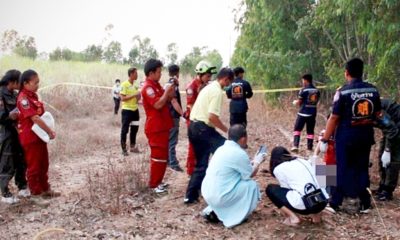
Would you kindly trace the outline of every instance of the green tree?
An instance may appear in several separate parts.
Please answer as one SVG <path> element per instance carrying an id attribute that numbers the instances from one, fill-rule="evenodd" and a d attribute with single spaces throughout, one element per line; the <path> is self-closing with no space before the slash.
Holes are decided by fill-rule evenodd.
<path id="1" fill-rule="evenodd" d="M 182 60 L 180 64 L 182 73 L 187 74 L 194 75 L 195 73 L 195 68 L 198 63 L 202 60 L 206 60 L 216 67 L 217 69 L 221 68 L 223 61 L 223 60 L 220 54 L 217 50 L 211 50 L 211 51 L 206 47 L 193 47 L 192 51 L 185 56 Z"/>
<path id="2" fill-rule="evenodd" d="M 14 50 L 13 48 L 13 52 L 19 55 L 24 57 L 28 57 L 34 59 L 36 58 L 38 53 L 37 50 L 35 40 L 33 37 L 24 36 L 24 37 L 18 40 L 17 40 Z"/>
<path id="3" fill-rule="evenodd" d="M 176 43 L 169 43 L 167 47 L 166 60 L 166 64 L 176 64 L 178 57 L 177 51 L 178 53 L 178 48 Z"/>
<path id="4" fill-rule="evenodd" d="M 136 35 L 132 40 L 134 44 L 129 53 L 128 58 L 128 63 L 131 64 L 136 64 L 142 66 L 143 66 L 148 59 L 153 58 L 158 58 L 159 56 L 158 52 L 157 51 L 151 43 L 151 40 L 148 38 L 141 39 L 140 36 Z"/>
<path id="5" fill-rule="evenodd" d="M 105 49 L 104 53 L 103 54 L 103 59 L 108 63 L 122 63 L 123 58 L 121 45 L 120 43 L 116 41 L 113 41 L 109 43 L 109 44 Z"/>
<path id="6" fill-rule="evenodd" d="M 85 62 L 101 61 L 103 53 L 103 49 L 102 49 L 101 45 L 90 44 L 82 53 L 83 57 L 83 58 Z"/>
<path id="7" fill-rule="evenodd" d="M 2 52 L 5 52 L 12 51 L 15 47 L 17 43 L 20 39 L 17 31 L 12 29 L 11 30 L 7 30 L 2 33 L 1 37 L 0 48 Z"/>

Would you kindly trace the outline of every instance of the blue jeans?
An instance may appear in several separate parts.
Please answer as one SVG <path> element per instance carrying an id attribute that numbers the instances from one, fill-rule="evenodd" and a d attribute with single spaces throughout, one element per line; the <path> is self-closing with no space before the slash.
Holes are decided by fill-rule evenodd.
<path id="1" fill-rule="evenodd" d="M 168 165 L 172 167 L 176 167 L 179 166 L 179 163 L 176 156 L 176 146 L 178 142 L 179 130 L 179 126 L 180 118 L 173 118 L 173 128 L 170 129 L 169 136 L 169 152 Z"/>

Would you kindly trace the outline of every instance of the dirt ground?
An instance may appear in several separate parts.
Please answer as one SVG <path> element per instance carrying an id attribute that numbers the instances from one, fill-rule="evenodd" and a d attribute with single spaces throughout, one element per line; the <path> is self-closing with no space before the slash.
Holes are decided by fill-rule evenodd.
<path id="1" fill-rule="evenodd" d="M 369 215 L 358 215 L 343 213 L 334 215 L 326 213 L 321 224 L 315 225 L 305 221 L 299 227 L 288 227 L 281 224 L 283 217 L 267 198 L 263 191 L 263 197 L 256 210 L 246 222 L 232 229 L 225 229 L 222 224 L 209 224 L 198 214 L 206 205 L 204 201 L 194 205 L 187 206 L 182 203 L 189 177 L 185 174 L 168 169 L 164 181 L 170 184 L 168 194 L 160 196 L 151 193 L 146 187 L 148 172 L 148 151 L 143 126 L 145 115 L 141 111 L 141 125 L 138 140 L 142 153 L 122 157 L 119 146 L 120 116 L 112 116 L 112 101 L 106 92 L 95 92 L 76 106 L 72 103 L 78 93 L 69 93 L 68 98 L 62 97 L 53 100 L 48 94 L 42 97 L 47 102 L 51 102 L 54 109 L 47 108 L 57 116 L 57 139 L 49 145 L 51 159 L 49 177 L 53 189 L 62 192 L 62 196 L 49 201 L 47 206 L 39 205 L 29 199 L 23 199 L 21 203 L 13 206 L 0 205 L 0 239 L 80 239 L 386 239 L 400 239 L 400 193 L 395 191 L 395 200 L 385 203 L 379 203 Z M 250 107 L 248 118 L 249 146 L 248 152 L 252 157 L 260 144 L 265 144 L 269 150 L 278 145 L 290 147 L 292 129 L 295 117 L 295 108 L 282 99 L 283 109 L 274 109 L 266 105 L 259 95 L 249 101 Z M 185 166 L 188 140 L 186 126 L 181 124 L 177 153 L 181 166 Z M 262 192 L 267 184 L 275 181 L 267 171 L 260 171 L 256 178 Z M 317 133 L 324 125 L 324 110 L 318 118 Z M 371 169 L 372 180 L 376 186 L 377 176 L 376 163 Z M 223 119 L 228 124 L 227 104 L 225 100 Z M 263 164 L 262 169 L 268 170 L 268 160 Z M 371 155 L 376 160 L 376 146 Z M 301 148 L 305 149 L 305 140 L 303 136 Z M 307 153 L 303 150 L 299 154 L 306 157 Z"/>

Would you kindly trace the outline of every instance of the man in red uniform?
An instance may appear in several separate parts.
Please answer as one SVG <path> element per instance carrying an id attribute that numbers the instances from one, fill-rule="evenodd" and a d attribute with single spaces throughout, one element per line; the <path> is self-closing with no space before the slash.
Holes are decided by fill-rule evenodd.
<path id="1" fill-rule="evenodd" d="M 162 193 L 166 191 L 166 184 L 161 184 L 166 170 L 168 157 L 169 133 L 170 130 L 173 126 L 172 118 L 170 114 L 168 104 L 174 96 L 175 87 L 173 84 L 168 86 L 165 91 L 159 83 L 161 76 L 161 71 L 163 65 L 161 61 L 154 59 L 149 59 L 145 64 L 144 69 L 146 80 L 141 91 L 143 102 L 143 106 L 146 114 L 145 133 L 147 137 L 151 151 L 150 158 L 150 174 L 149 187 L 153 189 L 155 193 Z"/>
<path id="2" fill-rule="evenodd" d="M 201 89 L 210 81 L 212 74 L 216 74 L 216 67 L 212 67 L 211 64 L 206 61 L 200 61 L 196 66 L 195 72 L 197 74 L 196 78 L 191 81 L 188 85 L 186 89 L 187 103 L 187 109 L 184 115 L 187 120 L 187 125 L 189 128 L 190 120 L 190 114 L 192 107 L 194 104 Z M 192 175 L 196 163 L 196 159 L 193 146 L 189 141 L 188 147 L 187 166 L 186 164 L 187 170 L 187 174 Z"/>

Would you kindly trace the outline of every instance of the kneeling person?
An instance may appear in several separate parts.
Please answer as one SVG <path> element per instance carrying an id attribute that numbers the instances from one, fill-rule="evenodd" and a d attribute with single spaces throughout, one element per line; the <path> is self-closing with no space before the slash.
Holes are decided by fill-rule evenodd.
<path id="1" fill-rule="evenodd" d="M 203 197 L 209 206 L 203 212 L 208 220 L 212 215 L 216 221 L 216 216 L 227 227 L 233 227 L 244 221 L 255 209 L 260 199 L 260 190 L 255 180 L 251 179 L 257 172 L 258 166 L 264 159 L 265 153 L 261 153 L 257 154 L 252 165 L 247 154 L 244 150 L 247 146 L 247 135 L 245 127 L 239 123 L 230 128 L 228 134 L 229 140 L 225 141 L 224 145 L 217 149 L 211 160 L 201 187 Z"/>

